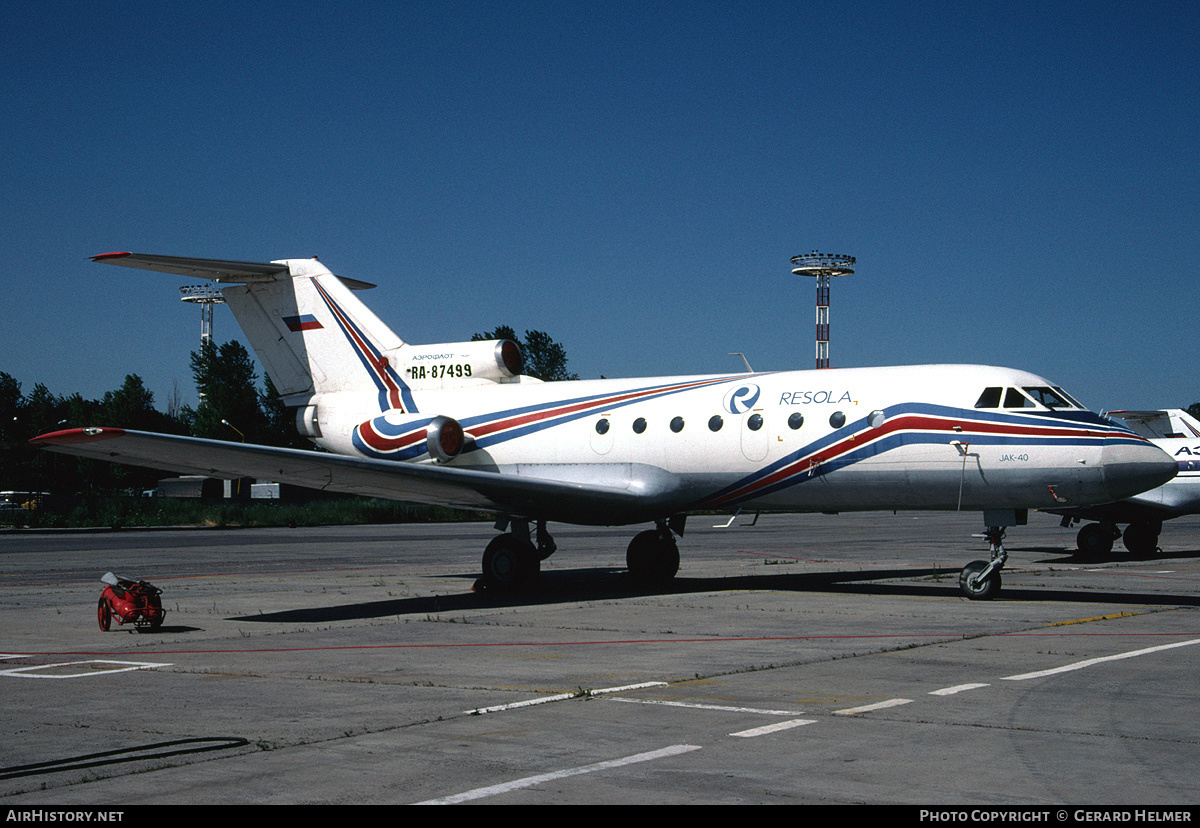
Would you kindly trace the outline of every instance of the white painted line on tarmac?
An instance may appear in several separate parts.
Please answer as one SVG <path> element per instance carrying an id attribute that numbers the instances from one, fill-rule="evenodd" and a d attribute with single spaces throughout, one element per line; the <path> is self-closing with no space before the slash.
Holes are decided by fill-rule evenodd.
<path id="1" fill-rule="evenodd" d="M 445 805 L 486 798 L 530 787 L 546 782 L 654 760 L 682 754 L 700 749 L 699 746 L 683 744 L 618 759 L 600 762 L 575 768 L 561 770 L 476 789 L 449 796 L 416 803 L 422 805 Z"/>
<path id="2" fill-rule="evenodd" d="M 610 701 L 641 704 L 666 706 L 726 712 L 747 713 L 778 716 L 796 716 L 803 712 L 794 710 L 778 710 L 728 706 L 660 700 L 635 699 L 631 698 L 613 697 Z"/>
<path id="3" fill-rule="evenodd" d="M 1017 681 L 1043 677 L 1082 669 L 1106 662 L 1126 659 L 1192 645 L 1200 644 L 1200 638 L 1183 641 L 1107 656 L 1084 660 L 1055 668 L 1010 676 L 1004 677 L 1002 680 Z"/>
<path id="4" fill-rule="evenodd" d="M 811 719 L 794 719 L 741 731 L 729 734 L 730 736 L 737 737 L 751 738 L 797 727 L 816 723 L 817 720 Z"/>
<path id="5" fill-rule="evenodd" d="M 599 695 L 641 689 L 645 689 L 655 687 L 664 687 L 668 686 L 668 682 L 658 681 L 650 681 L 641 683 L 609 688 L 605 688 L 595 689 L 588 691 L 590 695 Z"/>
<path id="6" fill-rule="evenodd" d="M 987 683 L 969 683 L 940 689 L 930 692 L 929 695 L 947 696 L 970 690 L 982 688 L 989 686 Z"/>
<path id="7" fill-rule="evenodd" d="M 477 715 L 516 709 L 570 699 L 578 697 L 579 693 L 564 693 L 500 705 L 473 709 L 464 712 L 470 715 Z"/>
<path id="8" fill-rule="evenodd" d="M 663 687 L 668 686 L 666 682 L 652 681 L 618 687 L 594 689 L 585 691 L 582 690 L 570 693 L 564 693 L 522 701 L 464 711 L 465 714 L 474 715 L 504 711 L 571 699 L 653 687 Z"/>
<path id="9" fill-rule="evenodd" d="M 913 700 L 907 699 L 897 698 L 889 700 L 853 708 L 833 711 L 835 715 L 851 715 L 899 706 L 910 703 Z"/>
<path id="10" fill-rule="evenodd" d="M 124 661 L 102 660 L 91 660 L 57 663 L 0 670 L 0 675 L 25 678 L 50 679 L 63 679 L 101 676 L 130 671 L 173 666 L 169 663 L 159 663 Z M 90 670 L 72 670 L 63 673 L 37 672 L 58 670 L 64 668 L 75 668 L 81 665 L 122 665 Z"/>

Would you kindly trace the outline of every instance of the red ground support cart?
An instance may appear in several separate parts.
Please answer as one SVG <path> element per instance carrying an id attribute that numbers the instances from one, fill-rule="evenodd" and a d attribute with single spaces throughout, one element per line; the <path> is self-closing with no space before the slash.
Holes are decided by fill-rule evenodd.
<path id="1" fill-rule="evenodd" d="M 119 577 L 108 571 L 100 580 L 106 585 L 98 602 L 97 617 L 101 631 L 108 631 L 114 618 L 118 625 L 132 623 L 139 628 L 143 627 L 158 628 L 162 623 L 164 615 L 160 598 L 162 590 L 144 581 L 135 581 Z"/>

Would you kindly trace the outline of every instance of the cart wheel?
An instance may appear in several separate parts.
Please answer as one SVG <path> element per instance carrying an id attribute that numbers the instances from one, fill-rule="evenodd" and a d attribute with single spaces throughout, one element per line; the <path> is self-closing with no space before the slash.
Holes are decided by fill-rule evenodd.
<path id="1" fill-rule="evenodd" d="M 107 602 L 103 597 L 98 601 L 97 616 L 99 626 L 102 631 L 109 631 L 111 624 L 111 613 Z"/>

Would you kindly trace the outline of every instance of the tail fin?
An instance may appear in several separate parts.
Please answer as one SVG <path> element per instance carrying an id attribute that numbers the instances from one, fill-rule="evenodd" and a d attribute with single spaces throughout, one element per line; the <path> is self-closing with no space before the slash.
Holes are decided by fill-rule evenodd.
<path id="1" fill-rule="evenodd" d="M 315 395 L 350 391 L 377 393 L 381 408 L 411 409 L 407 388 L 388 357 L 406 344 L 353 294 L 351 288 L 362 289 L 372 285 L 338 278 L 316 259 L 296 259 L 265 263 L 251 263 L 125 253 L 114 253 L 93 257 L 94 261 L 210 279 L 224 283 L 238 283 L 220 290 L 254 349 L 262 365 L 286 403 L 299 406 Z"/>
<path id="2" fill-rule="evenodd" d="M 287 265 L 290 276 L 268 282 L 223 288 L 222 293 L 284 401 L 301 402 L 303 397 L 336 392 L 378 392 L 382 408 L 407 408 L 402 397 L 403 385 L 386 357 L 405 343 L 350 291 L 344 282 L 315 260 L 287 260 L 277 263 Z"/>

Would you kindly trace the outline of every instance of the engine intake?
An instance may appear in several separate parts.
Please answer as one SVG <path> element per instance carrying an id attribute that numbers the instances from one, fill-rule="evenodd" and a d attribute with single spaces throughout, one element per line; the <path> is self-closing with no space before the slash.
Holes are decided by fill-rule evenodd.
<path id="1" fill-rule="evenodd" d="M 462 451 L 466 442 L 464 430 L 459 422 L 451 418 L 443 416 L 437 416 L 426 426 L 426 445 L 429 455 L 439 462 L 447 462 L 458 456 Z"/>
<path id="2" fill-rule="evenodd" d="M 416 387 L 435 388 L 471 384 L 479 381 L 504 382 L 518 377 L 523 369 L 523 356 L 519 345 L 511 340 L 488 340 L 470 342 L 424 345 L 406 345 L 389 353 L 389 361 L 396 369 L 406 383 Z"/>

